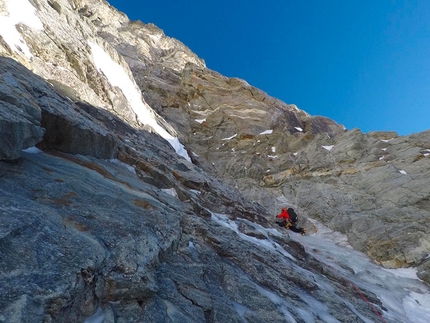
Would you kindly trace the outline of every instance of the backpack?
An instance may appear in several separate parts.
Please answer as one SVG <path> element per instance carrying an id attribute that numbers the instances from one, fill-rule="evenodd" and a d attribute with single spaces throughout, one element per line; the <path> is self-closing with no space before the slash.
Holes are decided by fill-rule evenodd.
<path id="1" fill-rule="evenodd" d="M 288 210 L 287 210 L 289 215 L 292 222 L 297 222 L 298 220 L 298 216 L 292 208 L 288 208 Z"/>

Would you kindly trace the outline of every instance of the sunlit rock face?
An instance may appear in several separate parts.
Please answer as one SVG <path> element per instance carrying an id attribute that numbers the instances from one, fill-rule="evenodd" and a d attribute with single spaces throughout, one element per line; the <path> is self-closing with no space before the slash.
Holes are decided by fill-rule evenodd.
<path id="1" fill-rule="evenodd" d="M 294 206 L 300 215 L 300 223 L 312 233 L 318 230 L 307 216 L 347 235 L 349 243 L 386 267 L 416 266 L 422 279 L 429 282 L 429 175 L 430 131 L 401 138 L 391 132 L 363 134 L 357 129 L 347 131 L 333 120 L 308 114 L 292 104 L 283 103 L 237 78 L 227 78 L 206 68 L 204 62 L 179 41 L 168 37 L 156 26 L 132 21 L 102 0 L 8 0 L 0 3 L 0 217 L 0 322 L 263 322 L 378 321 L 383 314 L 387 322 L 398 322 L 402 300 L 389 304 L 367 284 L 357 283 L 366 297 L 362 298 L 344 276 L 358 271 L 351 263 L 339 265 L 341 273 L 319 257 L 317 247 L 309 248 L 304 240 L 293 239 L 272 220 L 282 206 Z"/>
<path id="2" fill-rule="evenodd" d="M 118 36 L 112 45 L 124 55 L 147 102 L 177 130 L 181 139 L 186 145 L 194 162 L 238 189 L 248 198 L 261 204 L 273 216 L 285 203 L 298 208 L 303 215 L 319 220 L 333 229 L 345 233 L 354 247 L 365 252 L 380 264 L 390 268 L 415 266 L 419 268 L 422 279 L 428 279 L 430 244 L 429 235 L 430 187 L 427 183 L 430 166 L 430 150 L 429 131 L 402 137 L 393 132 L 376 132 L 364 134 L 358 129 L 346 131 L 342 126 L 327 118 L 309 115 L 292 104 L 287 104 L 269 96 L 262 91 L 237 78 L 227 78 L 190 61 L 181 69 L 173 68 L 170 62 L 155 60 L 150 63 L 140 57 L 145 56 L 137 45 L 134 49 L 142 55 L 127 56 L 126 46 Z"/>

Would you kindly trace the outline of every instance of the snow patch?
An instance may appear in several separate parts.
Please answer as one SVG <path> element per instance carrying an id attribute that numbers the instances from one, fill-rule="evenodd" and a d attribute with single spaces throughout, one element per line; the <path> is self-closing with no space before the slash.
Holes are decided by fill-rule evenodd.
<path id="1" fill-rule="evenodd" d="M 271 150 L 274 154 L 276 151 L 276 147 L 272 147 Z"/>
<path id="2" fill-rule="evenodd" d="M 401 268 L 393 269 L 383 268 L 382 266 L 382 269 L 391 273 L 398 277 L 408 278 L 413 279 L 419 279 L 417 276 L 417 269 L 413 268 Z"/>
<path id="3" fill-rule="evenodd" d="M 177 198 L 178 196 L 178 195 L 175 189 L 174 188 L 171 188 L 167 189 L 160 189 L 167 194 Z"/>
<path id="4" fill-rule="evenodd" d="M 238 134 L 234 134 L 233 136 L 226 138 L 220 139 L 224 141 L 226 140 L 230 140 L 236 137 L 237 135 Z"/>
<path id="5" fill-rule="evenodd" d="M 303 132 L 303 129 L 300 127 L 294 127 L 295 129 L 301 132 Z"/>
<path id="6" fill-rule="evenodd" d="M 267 155 L 268 158 L 276 158 L 279 156 L 275 155 Z"/>
<path id="7" fill-rule="evenodd" d="M 391 141 L 393 139 L 388 139 L 390 140 L 380 140 L 383 142 L 387 143 Z"/>
<path id="8" fill-rule="evenodd" d="M 196 249 L 195 248 L 194 244 L 192 240 L 190 240 L 188 244 L 188 248 L 192 249 Z"/>
<path id="9" fill-rule="evenodd" d="M 16 24 L 22 23 L 33 29 L 39 30 L 43 30 L 43 24 L 37 16 L 36 13 L 36 8 L 27 0 L 6 0 L 7 11 L 9 12 L 9 16 L 0 16 L 0 34 L 7 44 L 17 53 L 23 52 L 27 58 L 31 59 L 33 55 L 32 55 L 28 46 L 16 28 Z"/>
<path id="10" fill-rule="evenodd" d="M 260 135 L 271 134 L 273 133 L 273 130 L 266 130 L 262 132 L 261 131 Z"/>
<path id="11" fill-rule="evenodd" d="M 202 193 L 200 191 L 191 189 L 189 191 L 197 195 L 200 195 Z"/>
<path id="12" fill-rule="evenodd" d="M 195 119 L 195 121 L 201 124 L 206 121 L 206 118 L 202 119 Z"/>
<path id="13" fill-rule="evenodd" d="M 142 123 L 146 124 L 152 127 L 152 129 L 169 143 L 179 155 L 191 162 L 191 160 L 184 147 L 177 138 L 171 135 L 162 127 L 156 122 L 155 115 L 153 111 L 150 107 L 144 100 L 135 82 L 128 76 L 123 67 L 113 61 L 110 55 L 105 52 L 99 45 L 90 41 L 88 43 L 91 48 L 94 62 L 98 70 L 104 74 L 112 85 L 120 88 L 130 104 L 134 112 Z"/>
<path id="14" fill-rule="evenodd" d="M 327 149 L 325 150 L 331 151 L 334 146 L 335 145 L 332 145 L 328 146 L 322 146 L 322 148 Z"/>
<path id="15" fill-rule="evenodd" d="M 407 172 L 403 170 L 399 170 L 399 171 L 401 174 L 405 174 L 406 176 Z"/>

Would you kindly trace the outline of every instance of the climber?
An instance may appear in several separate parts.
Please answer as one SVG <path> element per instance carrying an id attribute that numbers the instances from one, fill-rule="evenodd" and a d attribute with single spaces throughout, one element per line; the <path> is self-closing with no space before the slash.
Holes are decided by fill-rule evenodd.
<path id="1" fill-rule="evenodd" d="M 283 220 L 283 222 L 278 222 L 279 224 L 282 223 L 284 227 L 288 221 L 289 223 L 290 221 L 290 216 L 286 208 L 284 207 L 283 206 L 282 211 L 278 216 L 277 214 L 277 218 L 282 218 Z"/>
<path id="2" fill-rule="evenodd" d="M 284 207 L 283 206 L 282 211 L 278 216 L 277 214 L 277 218 L 281 218 L 284 219 L 280 222 L 277 222 L 278 225 L 284 227 L 293 231 L 294 232 L 300 233 L 305 236 L 306 230 L 307 229 L 303 228 L 297 227 L 298 217 L 293 208 L 288 208 L 288 210 Z"/>

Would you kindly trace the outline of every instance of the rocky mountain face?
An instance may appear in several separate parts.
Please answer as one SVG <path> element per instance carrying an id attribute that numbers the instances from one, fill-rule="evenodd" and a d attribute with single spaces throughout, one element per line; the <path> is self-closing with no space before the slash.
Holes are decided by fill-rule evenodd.
<path id="1" fill-rule="evenodd" d="M 388 132 L 363 133 L 357 129 L 349 131 L 326 117 L 311 116 L 293 105 L 285 104 L 239 79 L 225 77 L 206 68 L 205 63 L 180 42 L 167 36 L 156 26 L 131 21 L 103 0 L 0 0 L 0 219 L 0 322 L 337 322 L 379 321 L 386 308 L 374 292 L 361 289 L 361 297 L 353 286 L 281 229 L 275 229 L 274 218 L 282 206 L 293 206 L 300 214 L 300 222 L 311 234 L 316 230 L 310 217 L 347 236 L 350 244 L 387 268 L 416 266 L 420 278 L 430 284 L 429 197 L 430 131 L 404 137 Z"/>

